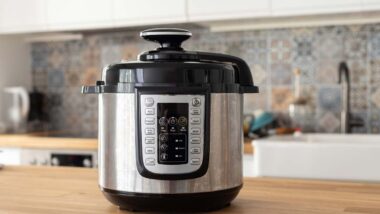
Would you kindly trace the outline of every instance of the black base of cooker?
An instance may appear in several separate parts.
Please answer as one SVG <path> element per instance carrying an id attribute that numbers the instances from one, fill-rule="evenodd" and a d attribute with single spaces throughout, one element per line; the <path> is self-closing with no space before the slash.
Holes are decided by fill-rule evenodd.
<path id="1" fill-rule="evenodd" d="M 237 196 L 242 186 L 239 186 L 234 188 L 212 192 L 177 194 L 158 194 L 138 193 L 117 191 L 108 189 L 102 188 L 103 193 L 108 200 L 114 204 L 120 207 L 120 209 L 131 211 L 147 211 L 170 212 L 200 212 L 211 211 L 223 208 L 229 205 L 232 200 Z"/>

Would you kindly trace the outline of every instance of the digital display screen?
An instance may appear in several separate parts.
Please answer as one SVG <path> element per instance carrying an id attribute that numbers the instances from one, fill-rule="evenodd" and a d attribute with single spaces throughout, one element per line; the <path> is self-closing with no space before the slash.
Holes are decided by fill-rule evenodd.
<path id="1" fill-rule="evenodd" d="M 160 118 L 163 117 L 169 118 L 174 117 L 178 118 L 182 116 L 187 118 L 188 116 L 188 103 L 158 103 L 157 106 L 158 117 Z"/>
<path id="2" fill-rule="evenodd" d="M 187 140 L 188 132 L 188 123 L 189 103 L 157 103 L 157 107 L 158 143 L 159 141 L 158 150 L 158 162 L 162 164 L 184 164 L 188 162 L 188 138 Z"/>

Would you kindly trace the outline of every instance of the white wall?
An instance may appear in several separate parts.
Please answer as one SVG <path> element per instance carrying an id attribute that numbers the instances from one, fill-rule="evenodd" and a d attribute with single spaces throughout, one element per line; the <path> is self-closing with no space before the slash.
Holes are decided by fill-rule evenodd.
<path id="1" fill-rule="evenodd" d="M 11 86 L 23 86 L 29 89 L 31 88 L 31 65 L 30 48 L 30 44 L 26 43 L 21 36 L 0 36 L 0 122 L 6 120 L 7 116 L 7 109 L 9 106 L 9 95 L 4 94 L 4 88 Z"/>

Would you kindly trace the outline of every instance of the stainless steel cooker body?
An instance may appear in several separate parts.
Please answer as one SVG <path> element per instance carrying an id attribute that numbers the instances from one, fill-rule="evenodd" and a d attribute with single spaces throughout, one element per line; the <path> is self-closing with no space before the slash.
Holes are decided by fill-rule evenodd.
<path id="1" fill-rule="evenodd" d="M 177 180 L 163 180 L 146 178 L 141 175 L 137 169 L 136 134 L 137 115 L 136 94 L 132 93 L 105 93 L 100 95 L 99 100 L 99 185 L 103 188 L 113 190 L 129 192 L 170 194 L 177 193 L 192 193 L 209 192 L 234 188 L 242 185 L 242 117 L 243 95 L 238 93 L 212 93 L 210 100 L 210 131 L 208 170 L 203 176 L 197 178 Z"/>

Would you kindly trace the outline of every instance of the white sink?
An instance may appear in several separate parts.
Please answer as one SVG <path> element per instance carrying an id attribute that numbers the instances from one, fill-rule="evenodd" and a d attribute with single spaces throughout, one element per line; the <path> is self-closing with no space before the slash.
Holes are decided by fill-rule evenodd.
<path id="1" fill-rule="evenodd" d="M 380 182 L 380 135 L 365 135 L 313 134 L 306 134 L 299 137 L 288 136 L 278 137 L 273 137 L 252 141 L 255 148 L 255 155 L 253 172 L 254 176 L 282 177 L 293 178 L 322 179 L 344 180 L 373 181 Z"/>

